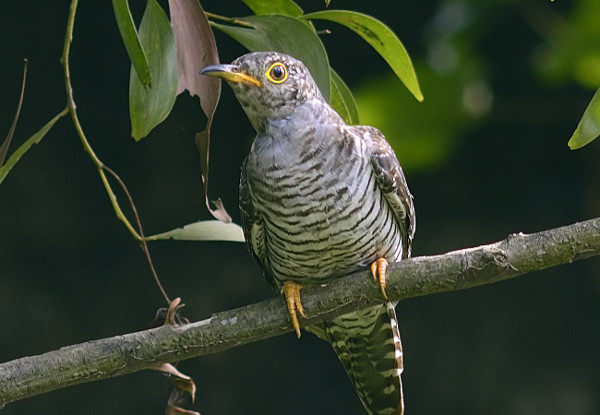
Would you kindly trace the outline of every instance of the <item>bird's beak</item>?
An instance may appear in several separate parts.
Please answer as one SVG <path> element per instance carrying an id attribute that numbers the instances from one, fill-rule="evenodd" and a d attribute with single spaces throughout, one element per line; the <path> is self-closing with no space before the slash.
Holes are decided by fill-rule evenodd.
<path id="1" fill-rule="evenodd" d="M 262 86 L 261 82 L 257 79 L 241 71 L 238 66 L 229 64 L 219 64 L 215 65 L 211 65 L 204 68 L 199 74 L 225 79 L 227 81 L 235 83 L 242 83 L 254 85 L 260 87 Z"/>

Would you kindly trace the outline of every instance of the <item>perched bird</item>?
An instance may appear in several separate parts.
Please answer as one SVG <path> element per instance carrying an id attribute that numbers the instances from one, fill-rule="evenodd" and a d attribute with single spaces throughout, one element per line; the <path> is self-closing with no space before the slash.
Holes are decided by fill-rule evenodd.
<path id="1" fill-rule="evenodd" d="M 322 284 L 369 266 L 385 298 L 385 273 L 388 262 L 395 262 L 409 256 L 415 229 L 414 205 L 402 169 L 394 152 L 382 134 L 375 127 L 347 125 L 325 100 L 305 65 L 291 56 L 275 52 L 257 52 L 241 56 L 230 64 L 212 65 L 202 69 L 201 74 L 222 78 L 228 82 L 257 133 L 250 152 L 243 165 L 240 184 L 240 207 L 245 238 L 250 250 L 261 266 L 268 280 L 276 290 L 284 293 L 294 329 L 300 338 L 298 314 L 305 317 L 299 290 L 304 286 Z M 368 414 L 402 414 L 404 408 L 400 375 L 403 369 L 402 350 L 394 305 L 389 302 L 343 315 L 331 321 L 307 327 L 308 331 L 329 342 L 346 370 Z"/>

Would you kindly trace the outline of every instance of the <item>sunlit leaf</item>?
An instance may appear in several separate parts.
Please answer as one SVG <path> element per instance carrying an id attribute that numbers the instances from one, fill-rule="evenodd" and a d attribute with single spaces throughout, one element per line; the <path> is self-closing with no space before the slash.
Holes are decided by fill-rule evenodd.
<path id="1" fill-rule="evenodd" d="M 585 111 L 574 133 L 568 142 L 568 146 L 573 150 L 581 148 L 597 138 L 600 134 L 600 87 L 594 95 L 591 101 Z"/>
<path id="2" fill-rule="evenodd" d="M 286 15 L 292 17 L 298 17 L 302 15 L 303 11 L 297 4 L 290 0 L 242 0 L 256 15 L 264 14 L 277 14 Z"/>
<path id="3" fill-rule="evenodd" d="M 170 231 L 147 237 L 146 240 L 151 241 L 166 239 L 194 241 L 220 241 L 241 242 L 245 241 L 242 228 L 238 225 L 234 223 L 226 223 L 216 220 L 210 220 L 208 221 L 201 221 L 186 225 L 182 228 L 175 229 Z"/>
<path id="4" fill-rule="evenodd" d="M 380 21 L 370 16 L 358 12 L 341 10 L 326 10 L 305 15 L 304 17 L 308 19 L 322 19 L 332 21 L 343 25 L 349 28 L 358 34 L 370 44 L 386 61 L 398 77 L 415 97 L 418 100 L 422 102 L 423 98 L 413 66 L 409 56 L 403 45 L 391 29 Z"/>
<path id="5" fill-rule="evenodd" d="M 144 50 L 142 49 L 129 7 L 128 0 L 113 0 L 112 3 L 116 20 L 122 39 L 130 60 L 142 84 L 149 85 L 151 82 L 151 77 L 150 70 Z"/>
<path id="6" fill-rule="evenodd" d="M 68 114 L 68 109 L 65 108 L 63 111 L 58 114 L 38 131 L 29 138 L 13 152 L 4 165 L 0 169 L 0 183 L 2 183 L 10 171 L 18 161 L 34 144 L 38 144 L 59 119 Z"/>
<path id="7" fill-rule="evenodd" d="M 167 16 L 155 0 L 148 0 L 146 8 L 139 29 L 139 38 L 143 49 L 145 50 L 152 78 L 152 85 L 148 86 L 141 83 L 135 71 L 132 66 L 130 77 L 130 87 L 129 94 L 130 114 L 132 126 L 132 135 L 135 139 L 139 140 L 149 134 L 151 130 L 168 116 L 174 104 L 176 96 L 178 79 L 177 58 L 174 34 Z"/>
<path id="8" fill-rule="evenodd" d="M 251 51 L 276 51 L 288 54 L 302 61 L 308 68 L 326 100 L 330 100 L 330 86 L 331 82 L 328 59 L 323 45 L 317 34 L 308 26 L 299 20 L 288 16 L 276 15 L 262 16 L 251 16 L 240 19 L 252 25 L 254 29 L 217 24 L 212 25 L 230 36 Z"/>
<path id="9" fill-rule="evenodd" d="M 331 68 L 331 86 L 332 84 L 331 92 L 331 105 L 336 111 L 343 118 L 345 122 L 351 125 L 355 125 L 359 124 L 359 116 L 357 107 L 353 96 L 348 87 L 335 71 Z"/>
<path id="10" fill-rule="evenodd" d="M 196 135 L 196 143 L 200 153 L 202 174 L 206 206 L 215 218 L 231 223 L 231 218 L 224 209 L 219 209 L 219 205 L 214 210 L 209 201 L 208 191 L 210 131 L 214 114 L 221 93 L 221 81 L 217 78 L 198 75 L 199 71 L 206 66 L 218 63 L 218 53 L 214 36 L 203 10 L 198 0 L 169 0 L 170 16 L 177 46 L 178 76 L 178 94 L 185 90 L 189 91 L 190 95 L 199 97 L 201 106 L 207 118 L 206 129 Z"/>

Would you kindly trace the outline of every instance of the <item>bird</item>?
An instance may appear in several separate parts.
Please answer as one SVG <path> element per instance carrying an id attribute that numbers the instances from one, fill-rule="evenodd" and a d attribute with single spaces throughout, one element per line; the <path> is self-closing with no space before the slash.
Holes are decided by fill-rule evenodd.
<path id="1" fill-rule="evenodd" d="M 325 100 L 307 67 L 299 60 L 282 52 L 249 52 L 230 63 L 206 66 L 200 74 L 224 79 L 229 84 L 256 132 L 250 151 L 242 166 L 239 191 L 239 207 L 246 243 L 275 291 L 284 294 L 293 328 L 300 338 L 300 321 L 307 316 L 301 301 L 301 288 L 322 284 L 369 267 L 382 293 L 382 303 L 342 315 L 330 321 L 307 326 L 306 330 L 329 342 L 345 369 L 367 414 L 404 414 L 404 402 L 400 375 L 403 370 L 403 354 L 394 303 L 387 300 L 385 289 L 387 264 L 410 257 L 416 224 L 413 199 L 397 156 L 381 132 L 374 127 L 349 125 Z"/>

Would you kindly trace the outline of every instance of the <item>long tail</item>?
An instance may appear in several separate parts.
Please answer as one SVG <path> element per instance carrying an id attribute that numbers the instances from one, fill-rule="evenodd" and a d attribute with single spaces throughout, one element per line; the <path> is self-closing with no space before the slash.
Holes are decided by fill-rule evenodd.
<path id="1" fill-rule="evenodd" d="M 402 415 L 404 411 L 401 380 L 400 376 L 403 370 L 403 361 L 402 348 L 394 304 L 388 302 L 387 304 L 375 306 L 340 316 L 332 321 L 308 328 L 308 330 L 331 343 L 333 348 L 349 376 L 367 412 L 374 415 Z"/>

